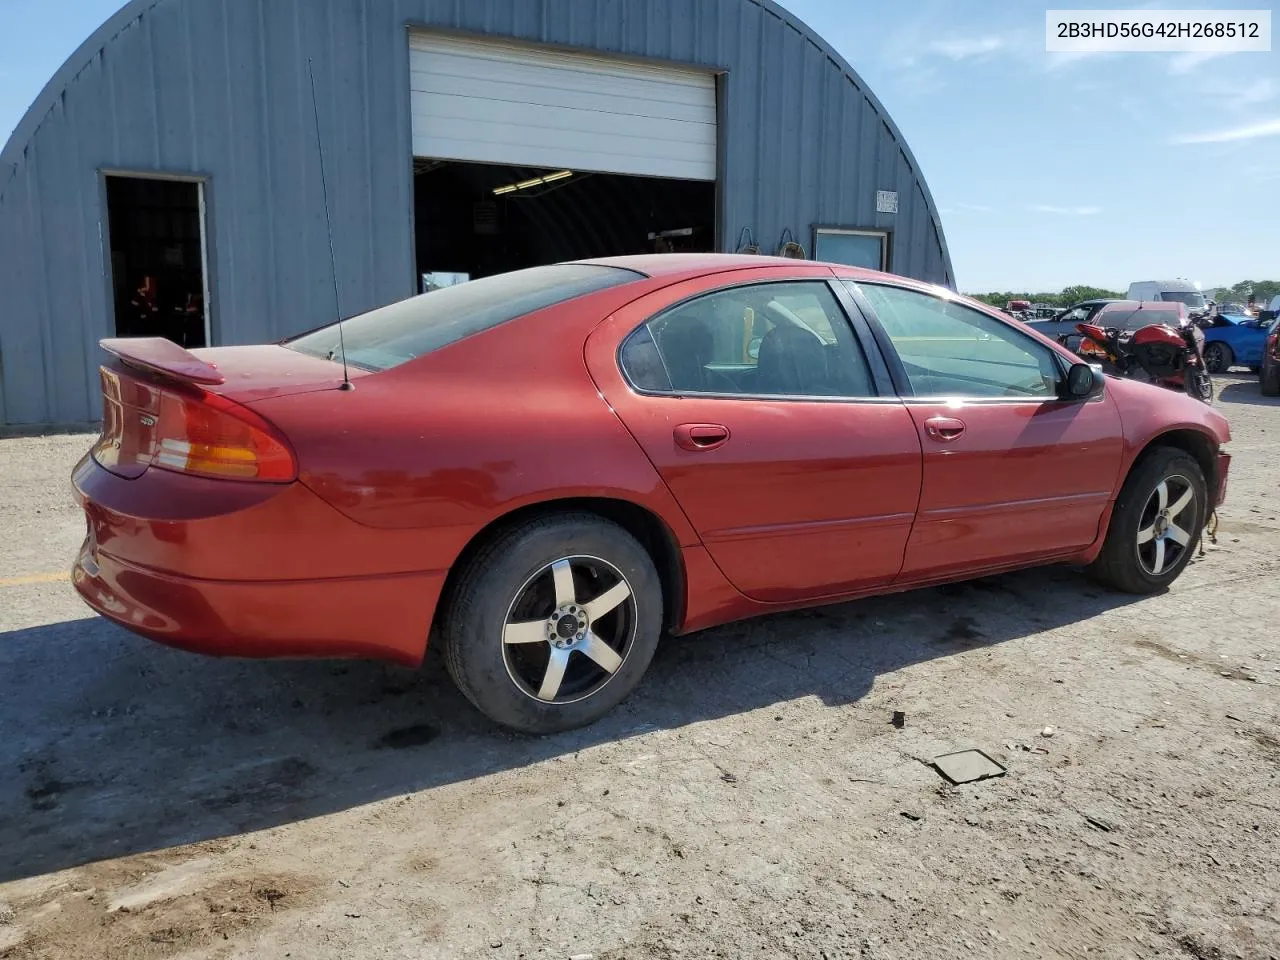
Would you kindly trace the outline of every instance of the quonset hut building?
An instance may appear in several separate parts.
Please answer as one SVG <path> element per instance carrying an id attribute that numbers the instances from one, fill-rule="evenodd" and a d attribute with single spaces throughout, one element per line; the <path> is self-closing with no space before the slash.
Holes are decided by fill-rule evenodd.
<path id="1" fill-rule="evenodd" d="M 903 137 L 868 87 L 831 46 L 770 0 L 132 0 L 81 46 L 44 89 L 0 154 L 0 424 L 12 428 L 90 423 L 99 417 L 99 338 L 161 334 L 189 347 L 274 340 L 438 286 L 509 269 L 590 256 L 669 250 L 761 250 L 881 268 L 954 287 L 951 266 L 935 204 Z M 337 306 L 326 229 L 321 173 L 327 176 L 336 250 Z"/>

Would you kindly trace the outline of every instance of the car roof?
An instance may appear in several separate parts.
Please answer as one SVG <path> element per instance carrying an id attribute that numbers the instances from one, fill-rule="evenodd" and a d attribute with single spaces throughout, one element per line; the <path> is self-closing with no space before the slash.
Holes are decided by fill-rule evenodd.
<path id="1" fill-rule="evenodd" d="M 871 280 L 877 279 L 897 282 L 910 279 L 888 273 L 815 260 L 746 254 L 702 253 L 663 253 L 597 258 L 577 261 L 583 263 L 627 269 L 655 278 L 693 277 L 710 273 L 766 267 L 825 266 L 840 271 L 842 275 Z"/>

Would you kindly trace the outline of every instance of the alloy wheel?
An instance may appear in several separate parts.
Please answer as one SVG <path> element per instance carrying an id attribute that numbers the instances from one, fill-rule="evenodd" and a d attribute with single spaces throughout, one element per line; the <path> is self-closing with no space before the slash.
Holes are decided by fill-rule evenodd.
<path id="1" fill-rule="evenodd" d="M 1204 353 L 1205 367 L 1212 373 L 1224 373 L 1228 368 L 1226 351 L 1220 343 L 1213 343 L 1206 347 Z"/>
<path id="2" fill-rule="evenodd" d="M 618 673 L 630 652 L 635 636 L 637 613 L 634 593 L 625 576 L 613 565 L 598 557 L 578 556 L 559 559 L 541 568 L 518 590 L 505 618 L 502 638 L 504 663 L 513 682 L 528 696 L 543 703 L 565 704 L 580 701 L 597 693 Z"/>
<path id="3" fill-rule="evenodd" d="M 1187 528 L 1197 515 L 1194 487 L 1188 479 L 1178 474 L 1163 479 L 1152 492 L 1145 505 L 1139 522 L 1136 547 L 1139 562 L 1145 572 L 1152 576 L 1161 576 L 1177 565 L 1190 545 L 1195 531 Z"/>

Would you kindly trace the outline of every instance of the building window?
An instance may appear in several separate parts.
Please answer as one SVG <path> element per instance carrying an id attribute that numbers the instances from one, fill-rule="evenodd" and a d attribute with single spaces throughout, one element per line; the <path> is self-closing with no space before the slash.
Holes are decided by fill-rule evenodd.
<path id="1" fill-rule="evenodd" d="M 814 260 L 882 271 L 889 270 L 888 254 L 889 250 L 888 231 L 819 227 L 815 229 Z"/>

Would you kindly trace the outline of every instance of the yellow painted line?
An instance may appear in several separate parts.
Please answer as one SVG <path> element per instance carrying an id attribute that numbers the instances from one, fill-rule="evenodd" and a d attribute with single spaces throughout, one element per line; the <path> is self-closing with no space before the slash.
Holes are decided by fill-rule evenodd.
<path id="1" fill-rule="evenodd" d="M 0 588 L 52 583 L 70 581 L 70 571 L 53 573 L 38 574 L 6 579 L 0 579 Z"/>

